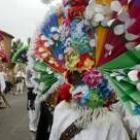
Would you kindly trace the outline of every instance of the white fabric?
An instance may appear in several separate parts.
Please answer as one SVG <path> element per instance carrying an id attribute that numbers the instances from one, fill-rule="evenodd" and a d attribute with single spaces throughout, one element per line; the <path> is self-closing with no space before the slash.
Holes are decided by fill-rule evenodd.
<path id="1" fill-rule="evenodd" d="M 7 73 L 3 72 L 2 71 L 5 81 L 8 81 L 8 77 Z"/>
<path id="2" fill-rule="evenodd" d="M 3 91 L 4 93 L 4 91 L 6 87 L 5 81 L 4 77 L 3 72 L 0 72 L 0 85 L 1 89 L 0 87 L 2 93 Z"/>
<path id="3" fill-rule="evenodd" d="M 132 138 L 134 138 L 138 140 L 140 140 L 140 116 L 132 116 L 129 114 L 127 114 L 124 119 L 124 122 L 128 129 L 130 133 L 128 134 L 130 134 Z"/>
<path id="4" fill-rule="evenodd" d="M 16 93 L 17 95 L 19 91 L 22 95 L 24 86 L 24 81 L 22 79 L 22 82 L 18 82 L 16 85 L 16 91 L 17 89 Z"/>
<path id="5" fill-rule="evenodd" d="M 99 119 L 92 119 L 92 122 L 87 122 L 87 125 L 85 129 L 84 129 L 73 138 L 73 140 L 129 140 L 128 134 L 127 133 L 118 115 L 113 112 L 106 111 L 105 115 L 99 117 Z M 83 114 L 82 112 L 73 107 L 69 104 L 64 101 L 63 100 L 56 108 L 54 114 L 53 126 L 52 127 L 50 138 L 49 140 L 59 140 L 60 137 L 62 132 L 72 123 Z"/>
<path id="6" fill-rule="evenodd" d="M 33 82 L 32 75 L 33 77 L 31 69 L 27 66 L 26 70 L 26 74 L 25 78 L 26 86 L 30 88 L 34 87 L 33 84 Z"/>
<path id="7" fill-rule="evenodd" d="M 15 76 L 18 77 L 23 77 L 24 79 L 25 75 L 22 71 L 18 71 L 17 75 Z"/>
<path id="8" fill-rule="evenodd" d="M 29 113 L 29 130 L 35 132 L 36 132 L 37 128 L 40 115 L 40 105 L 41 101 L 37 95 L 35 102 L 35 110 L 29 110 L 28 115 Z"/>
<path id="9" fill-rule="evenodd" d="M 119 102 L 115 104 L 112 106 L 112 109 L 118 111 L 119 115 L 120 114 L 125 126 L 126 126 L 127 130 L 128 130 L 129 134 L 131 137 L 132 138 L 136 138 L 134 139 L 140 140 L 140 115 L 134 116 L 131 115 L 127 110 L 123 104 L 124 103 Z"/>

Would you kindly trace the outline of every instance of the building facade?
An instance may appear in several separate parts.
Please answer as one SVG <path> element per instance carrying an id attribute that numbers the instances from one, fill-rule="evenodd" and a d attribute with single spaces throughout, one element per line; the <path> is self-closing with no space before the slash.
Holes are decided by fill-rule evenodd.
<path id="1" fill-rule="evenodd" d="M 0 30 L 1 35 L 2 33 L 2 37 L 3 39 L 1 41 L 0 48 L 1 46 L 1 50 L 2 48 L 10 59 L 11 53 L 11 51 L 12 39 L 15 37 L 5 32 Z"/>

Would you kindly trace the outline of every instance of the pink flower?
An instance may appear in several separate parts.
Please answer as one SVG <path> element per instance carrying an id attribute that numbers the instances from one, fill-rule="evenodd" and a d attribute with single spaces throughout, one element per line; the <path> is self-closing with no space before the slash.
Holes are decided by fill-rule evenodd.
<path id="1" fill-rule="evenodd" d="M 84 76 L 83 80 L 85 84 L 91 88 L 97 88 L 98 85 L 102 82 L 103 78 L 103 76 L 98 70 L 94 69 L 93 70 L 87 71 L 84 75 Z"/>

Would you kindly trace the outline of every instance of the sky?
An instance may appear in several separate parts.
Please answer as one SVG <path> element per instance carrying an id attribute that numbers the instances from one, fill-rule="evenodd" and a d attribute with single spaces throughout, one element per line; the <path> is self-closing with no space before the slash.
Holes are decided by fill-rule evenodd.
<path id="1" fill-rule="evenodd" d="M 32 37 L 38 26 L 40 25 L 44 18 L 49 8 L 48 4 L 45 4 L 40 1 L 42 0 L 0 0 L 0 30 L 1 30 L 13 35 L 15 38 L 15 39 L 19 38 L 23 41 L 25 42 L 26 41 L 28 37 Z M 55 5 L 58 2 L 54 2 Z M 60 0 L 55 0 L 58 1 Z"/>

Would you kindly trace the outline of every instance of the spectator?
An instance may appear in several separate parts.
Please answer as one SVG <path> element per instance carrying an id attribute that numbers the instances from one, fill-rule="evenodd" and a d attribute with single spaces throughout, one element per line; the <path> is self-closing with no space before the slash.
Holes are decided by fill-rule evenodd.
<path id="1" fill-rule="evenodd" d="M 19 70 L 16 76 L 17 80 L 16 89 L 16 93 L 15 94 L 17 95 L 20 94 L 18 93 L 23 94 L 24 84 L 24 80 L 25 76 L 22 70 Z"/>

